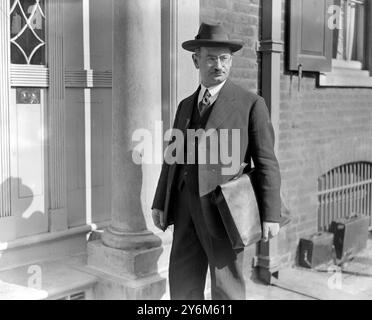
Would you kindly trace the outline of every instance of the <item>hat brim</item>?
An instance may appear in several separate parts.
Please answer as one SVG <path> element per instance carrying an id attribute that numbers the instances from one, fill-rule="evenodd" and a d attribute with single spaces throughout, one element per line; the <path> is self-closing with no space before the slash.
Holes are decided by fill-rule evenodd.
<path id="1" fill-rule="evenodd" d="M 235 52 L 239 50 L 243 47 L 243 41 L 237 40 L 229 40 L 223 41 L 209 40 L 200 39 L 196 40 L 190 40 L 183 43 L 182 42 L 182 47 L 186 50 L 188 51 L 195 52 L 195 49 L 202 47 L 228 47 L 233 52 Z"/>

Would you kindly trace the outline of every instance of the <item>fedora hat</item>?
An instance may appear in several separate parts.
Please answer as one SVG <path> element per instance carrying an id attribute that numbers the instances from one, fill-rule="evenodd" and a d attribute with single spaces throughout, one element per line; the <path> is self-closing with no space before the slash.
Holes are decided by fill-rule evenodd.
<path id="1" fill-rule="evenodd" d="M 216 25 L 210 24 L 202 23 L 196 36 L 194 40 L 190 40 L 182 43 L 182 47 L 186 50 L 194 52 L 196 48 L 205 47 L 226 47 L 230 48 L 233 53 L 239 50 L 243 47 L 243 41 L 239 40 L 229 40 L 229 38 L 223 27 L 219 24 L 214 24 Z"/>

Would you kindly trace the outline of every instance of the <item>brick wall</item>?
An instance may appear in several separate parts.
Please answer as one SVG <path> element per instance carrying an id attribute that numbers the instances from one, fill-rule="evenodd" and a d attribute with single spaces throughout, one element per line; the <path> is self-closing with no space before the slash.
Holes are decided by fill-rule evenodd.
<path id="1" fill-rule="evenodd" d="M 317 231 L 317 180 L 319 176 L 337 166 L 354 161 L 372 161 L 372 89 L 332 88 L 319 88 L 316 84 L 316 74 L 306 74 L 301 82 L 301 90 L 298 92 L 298 75 L 286 72 L 285 64 L 283 60 L 282 63 L 280 117 L 279 126 L 279 145 L 278 158 L 280 163 L 282 178 L 282 190 L 284 198 L 293 218 L 292 223 L 280 237 L 280 243 L 279 247 L 282 254 L 289 252 L 293 262 L 295 257 L 298 244 L 300 238 Z M 287 20 L 283 12 L 283 40 Z"/>
<path id="2" fill-rule="evenodd" d="M 354 161 L 372 161 L 372 89 L 318 88 L 316 84 L 316 74 L 305 74 L 301 82 L 301 90 L 298 92 L 298 77 L 286 71 L 284 53 L 281 67 L 282 73 L 280 86 L 281 90 L 280 119 L 277 145 L 279 144 L 278 155 L 282 177 L 282 193 L 283 199 L 291 213 L 292 222 L 279 236 L 279 253 L 285 262 L 294 263 L 298 246 L 299 238 L 317 231 L 317 180 L 320 175 L 337 166 Z M 233 64 L 231 78 L 242 86 L 253 91 L 260 91 L 260 57 L 256 53 L 256 43 L 260 37 L 261 0 L 200 0 L 201 22 L 222 23 L 233 38 L 243 39 L 245 43 L 244 49 L 236 54 Z M 282 0 L 283 4 L 282 24 L 283 28 L 282 37 L 284 42 L 286 25 L 285 0 Z"/>
<path id="3" fill-rule="evenodd" d="M 244 41 L 244 45 L 243 49 L 234 54 L 233 64 L 230 77 L 233 81 L 248 90 L 255 92 L 259 91 L 260 75 L 259 71 L 260 61 L 260 57 L 256 52 L 256 44 L 259 40 L 260 28 L 260 22 L 261 8 L 259 0 L 200 0 L 200 21 L 208 23 L 221 23 L 229 34 L 230 39 L 239 39 Z M 245 277 L 249 280 L 252 276 L 252 260 L 256 253 L 256 246 L 251 246 L 245 252 L 245 262 L 246 260 Z"/>
<path id="4" fill-rule="evenodd" d="M 234 82 L 251 91 L 256 92 L 259 87 L 259 57 L 256 53 L 256 45 L 259 34 L 260 0 L 200 0 L 200 21 L 208 23 L 221 23 L 230 35 L 230 39 L 239 39 L 243 40 L 245 44 L 243 49 L 235 53 L 230 77 Z"/>

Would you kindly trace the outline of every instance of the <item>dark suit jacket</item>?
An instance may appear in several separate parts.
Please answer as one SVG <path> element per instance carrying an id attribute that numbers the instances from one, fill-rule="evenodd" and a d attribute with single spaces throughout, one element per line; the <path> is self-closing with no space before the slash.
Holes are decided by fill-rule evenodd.
<path id="1" fill-rule="evenodd" d="M 240 163 L 250 163 L 250 156 L 253 160 L 256 170 L 258 185 L 258 203 L 262 220 L 268 222 L 279 222 L 281 209 L 280 190 L 281 181 L 279 167 L 274 151 L 274 133 L 268 109 L 262 97 L 247 91 L 227 80 L 220 92 L 207 122 L 205 130 L 218 135 L 222 129 L 228 129 L 231 138 L 231 129 L 239 129 L 240 133 Z M 201 200 L 202 209 L 210 234 L 221 239 L 227 236 L 216 208 L 212 201 L 212 193 L 218 185 L 228 181 L 237 173 L 239 167 L 230 174 L 222 173 L 222 168 L 230 167 L 222 163 L 218 157 L 218 164 L 198 164 L 199 180 L 199 193 Z M 166 227 L 173 222 L 170 204 L 174 187 L 176 168 L 177 164 L 168 164 L 164 162 L 155 195 L 152 208 L 163 210 L 165 215 Z M 200 89 L 200 86 L 195 93 L 185 99 L 179 104 L 174 123 L 174 127 L 185 132 L 189 125 L 192 111 Z M 206 144 L 206 154 L 213 154 L 214 150 L 210 150 L 210 145 Z M 232 143 L 230 138 L 228 143 Z"/>

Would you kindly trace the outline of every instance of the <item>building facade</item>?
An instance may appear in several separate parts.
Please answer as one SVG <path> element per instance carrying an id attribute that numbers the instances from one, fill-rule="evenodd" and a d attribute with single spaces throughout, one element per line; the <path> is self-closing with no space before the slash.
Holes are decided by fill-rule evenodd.
<path id="1" fill-rule="evenodd" d="M 0 0 L 0 278 L 7 287 L 7 297 L 17 296 L 56 299 L 90 298 L 167 299 L 167 269 L 173 229 L 161 233 L 153 226 L 150 208 L 160 170 L 164 139 L 159 134 L 170 127 L 179 102 L 198 87 L 198 75 L 192 64 L 191 55 L 181 48 L 182 41 L 195 38 L 200 22 L 222 23 L 233 38 L 243 39 L 245 47 L 235 54 L 231 76 L 234 82 L 264 97 L 270 110 L 276 137 L 276 150 L 282 174 L 282 199 L 291 221 L 275 240 L 246 248 L 246 277 L 270 282 L 273 276 L 280 277 L 280 269 L 296 263 L 299 238 L 327 228 L 332 219 L 358 213 L 372 216 L 372 76 L 372 27 L 369 17 L 372 13 L 369 1 L 284 0 Z M 134 160 L 145 156 L 137 152 L 132 133 L 145 128 L 152 136 L 153 162 L 136 165 Z"/>

